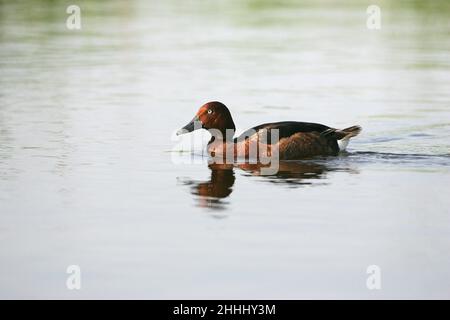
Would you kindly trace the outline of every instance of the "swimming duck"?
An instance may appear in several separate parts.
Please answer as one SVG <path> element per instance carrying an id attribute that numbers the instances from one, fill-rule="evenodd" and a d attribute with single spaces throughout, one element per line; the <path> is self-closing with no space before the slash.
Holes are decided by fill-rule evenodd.
<path id="1" fill-rule="evenodd" d="M 217 132 L 221 134 L 214 134 L 208 143 L 207 150 L 210 155 L 225 154 L 228 152 L 233 152 L 235 157 L 240 157 L 245 158 L 249 157 L 249 145 L 253 142 L 260 141 L 260 132 L 267 130 L 266 141 L 265 145 L 269 150 L 275 146 L 278 147 L 279 157 L 280 160 L 295 160 L 319 156 L 334 156 L 346 148 L 350 138 L 357 135 L 362 131 L 361 127 L 356 125 L 343 129 L 336 129 L 321 124 L 304 122 L 288 121 L 270 123 L 262 124 L 247 130 L 237 137 L 234 136 L 236 128 L 229 109 L 222 103 L 217 101 L 213 101 L 207 103 L 200 107 L 194 118 L 185 126 L 176 133 L 179 135 L 203 128 L 211 132 Z M 271 137 L 270 130 L 278 129 L 278 139 L 271 141 Z M 233 136 L 232 140 L 226 138 Z"/>

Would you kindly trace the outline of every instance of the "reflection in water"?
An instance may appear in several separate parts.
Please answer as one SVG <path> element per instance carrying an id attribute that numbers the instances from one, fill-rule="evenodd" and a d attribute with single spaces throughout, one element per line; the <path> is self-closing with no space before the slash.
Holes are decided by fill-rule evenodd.
<path id="1" fill-rule="evenodd" d="M 211 171 L 211 175 L 209 181 L 199 181 L 188 179 L 181 181 L 185 185 L 189 185 L 192 193 L 197 201 L 197 206 L 212 209 L 224 209 L 228 203 L 222 199 L 227 197 L 232 193 L 235 180 L 235 167 L 243 171 L 245 176 L 261 176 L 265 182 L 285 185 L 291 187 L 298 187 L 306 185 L 322 185 L 327 184 L 323 181 L 317 182 L 326 178 L 326 173 L 330 171 L 346 171 L 355 173 L 356 171 L 345 167 L 336 168 L 326 164 L 314 162 L 285 161 L 281 161 L 279 165 L 279 171 L 273 175 L 261 175 L 261 168 L 266 167 L 268 165 L 244 163 L 238 163 L 233 165 L 227 164 L 211 164 L 208 166 Z"/>
<path id="2" fill-rule="evenodd" d="M 261 168 L 266 167 L 259 164 L 239 164 L 238 167 L 246 172 L 245 176 L 261 176 L 267 179 L 268 182 L 274 183 L 278 183 L 293 186 L 293 187 L 301 185 L 312 185 L 314 180 L 321 179 L 324 177 L 324 173 L 332 170 L 325 165 L 312 162 L 303 162 L 281 161 L 279 164 L 279 169 L 277 173 L 278 174 L 265 176 L 261 174 Z"/>
<path id="3" fill-rule="evenodd" d="M 226 203 L 220 200 L 227 197 L 232 193 L 232 188 L 235 181 L 235 176 L 233 168 L 233 165 L 209 165 L 211 172 L 210 180 L 206 181 L 184 180 L 183 184 L 191 186 L 191 193 L 196 196 L 198 203 L 197 205 L 201 207 L 207 207 L 215 209 L 224 209 Z"/>
<path id="4" fill-rule="evenodd" d="M 450 155 L 446 154 L 438 155 L 416 154 L 403 154 L 372 152 L 355 152 L 346 154 L 336 158 L 318 158 L 313 160 L 293 161 L 280 161 L 278 172 L 274 175 L 261 175 L 261 168 L 269 166 L 268 165 L 244 163 L 228 164 L 211 164 L 208 166 L 211 171 L 211 178 L 207 181 L 198 181 L 189 179 L 183 180 L 183 184 L 191 186 L 191 192 L 195 197 L 198 206 L 213 209 L 225 209 L 227 204 L 223 199 L 228 197 L 232 193 L 235 180 L 235 172 L 236 168 L 243 171 L 243 176 L 250 177 L 254 176 L 261 177 L 262 181 L 294 188 L 308 185 L 313 186 L 323 186 L 328 184 L 329 180 L 327 176 L 327 172 L 337 172 L 360 173 L 354 166 L 359 164 L 376 163 L 378 164 L 383 163 L 392 165 L 397 164 L 401 164 L 405 168 L 412 164 L 412 169 L 421 170 L 424 168 L 432 168 L 436 170 L 443 167 L 448 167 L 450 163 Z"/>

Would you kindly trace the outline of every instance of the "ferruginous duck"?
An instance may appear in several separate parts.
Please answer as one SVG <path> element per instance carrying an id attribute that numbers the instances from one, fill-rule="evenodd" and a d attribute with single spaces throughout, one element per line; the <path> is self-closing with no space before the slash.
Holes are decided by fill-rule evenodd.
<path id="1" fill-rule="evenodd" d="M 359 134 L 362 130 L 360 126 L 353 126 L 343 129 L 336 129 L 321 124 L 304 122 L 286 121 L 262 124 L 247 130 L 238 137 L 233 137 L 236 128 L 229 109 L 221 102 L 214 101 L 207 103 L 200 107 L 194 118 L 188 124 L 178 131 L 177 135 L 187 133 L 202 128 L 211 132 L 213 136 L 208 143 L 207 150 L 210 155 L 216 156 L 220 154 L 224 155 L 228 152 L 233 153 L 233 158 L 248 158 L 252 155 L 250 145 L 254 142 L 263 143 L 270 153 L 273 148 L 277 146 L 279 160 L 295 160 L 319 156 L 334 156 L 346 148 L 350 138 Z M 276 128 L 279 136 L 274 140 L 270 132 Z M 261 134 L 266 131 L 265 139 L 261 139 Z"/>

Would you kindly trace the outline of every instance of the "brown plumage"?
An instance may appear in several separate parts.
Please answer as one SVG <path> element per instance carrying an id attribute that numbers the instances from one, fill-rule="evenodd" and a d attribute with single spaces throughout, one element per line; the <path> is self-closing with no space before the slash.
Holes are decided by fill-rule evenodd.
<path id="1" fill-rule="evenodd" d="M 224 157 L 231 151 L 235 158 L 248 158 L 255 154 L 250 151 L 261 150 L 256 148 L 264 148 L 270 156 L 274 149 L 278 147 L 280 160 L 291 160 L 307 158 L 317 156 L 335 156 L 340 152 L 338 140 L 343 140 L 346 144 L 350 138 L 358 135 L 361 131 L 361 126 L 354 126 L 344 129 L 336 129 L 320 124 L 314 123 L 289 121 L 263 124 L 247 130 L 238 137 L 234 139 L 235 125 L 230 112 L 224 104 L 215 101 L 207 103 L 201 107 L 192 121 L 176 134 L 181 134 L 201 128 L 209 130 L 213 135 L 208 145 L 208 152 L 213 156 L 223 155 Z M 271 130 L 278 130 L 278 141 L 271 141 Z"/>

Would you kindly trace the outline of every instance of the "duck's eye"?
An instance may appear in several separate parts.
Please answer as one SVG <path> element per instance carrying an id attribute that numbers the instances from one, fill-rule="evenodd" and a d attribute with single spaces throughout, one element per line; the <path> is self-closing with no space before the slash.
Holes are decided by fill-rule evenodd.
<path id="1" fill-rule="evenodd" d="M 212 114 L 213 112 L 210 108 L 207 112 L 208 114 Z"/>

